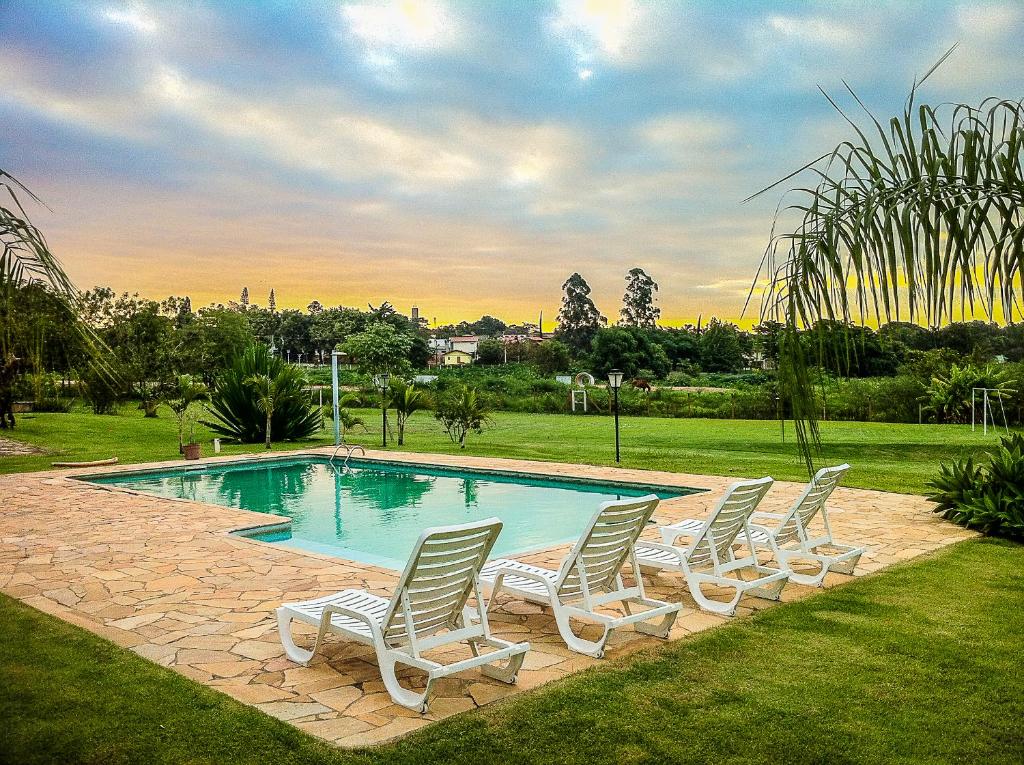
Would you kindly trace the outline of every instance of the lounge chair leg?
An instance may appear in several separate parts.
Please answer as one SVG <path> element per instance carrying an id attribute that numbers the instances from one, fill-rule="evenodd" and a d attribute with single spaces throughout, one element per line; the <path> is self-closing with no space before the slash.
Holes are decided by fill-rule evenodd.
<path id="1" fill-rule="evenodd" d="M 677 610 L 666 614 L 663 617 L 658 623 L 644 622 L 639 622 L 635 624 L 636 631 L 640 633 L 664 639 L 668 638 L 671 629 L 675 622 L 679 612 Z"/>
<path id="2" fill-rule="evenodd" d="M 610 634 L 609 628 L 605 625 L 603 634 L 598 641 L 589 641 L 579 637 L 572 631 L 569 618 L 562 609 L 556 606 L 553 610 L 557 626 L 561 637 L 566 643 L 570 650 L 599 659 L 604 657 L 605 645 Z"/>
<path id="3" fill-rule="evenodd" d="M 488 664 L 481 666 L 481 673 L 488 677 L 495 679 L 508 684 L 513 684 L 516 682 L 518 673 L 521 668 L 525 658 L 525 652 L 511 655 L 506 663 L 500 665 Z"/>
<path id="4" fill-rule="evenodd" d="M 861 557 L 862 553 L 858 553 L 845 559 L 834 562 L 829 568 L 830 571 L 846 575 L 852 575 Z"/>
<path id="5" fill-rule="evenodd" d="M 397 678 L 396 669 L 398 662 L 386 649 L 377 649 L 377 655 L 381 676 L 387 691 L 395 703 L 423 714 L 427 712 L 428 706 L 428 698 L 431 688 L 433 678 L 428 674 L 426 686 L 423 693 L 417 693 L 401 686 Z"/>
<path id="6" fill-rule="evenodd" d="M 278 609 L 277 614 L 279 634 L 287 656 L 293 661 L 302 665 L 308 665 L 314 654 L 319 642 L 319 635 L 314 645 L 313 650 L 302 649 L 295 644 L 292 637 L 290 624 L 292 619 L 284 609 Z"/>
<path id="7" fill-rule="evenodd" d="M 777 581 L 761 587 L 751 588 L 748 592 L 752 595 L 759 598 L 777 601 L 781 599 L 781 594 L 789 578 L 784 578 Z"/>
<path id="8" fill-rule="evenodd" d="M 718 614 L 728 616 L 733 616 L 742 593 L 739 587 L 736 587 L 735 595 L 731 601 L 726 602 L 714 600 L 709 598 L 702 592 L 699 582 L 689 582 L 689 588 L 692 596 L 700 608 L 707 611 Z"/>

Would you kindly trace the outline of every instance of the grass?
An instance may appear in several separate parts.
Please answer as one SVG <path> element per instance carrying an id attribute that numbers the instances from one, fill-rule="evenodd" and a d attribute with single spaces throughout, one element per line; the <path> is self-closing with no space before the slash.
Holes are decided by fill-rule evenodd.
<path id="1" fill-rule="evenodd" d="M 782 481 L 807 479 L 790 427 L 783 442 L 778 421 L 636 418 L 622 418 L 622 466 L 705 474 L 755 476 L 769 474 Z M 845 422 L 823 422 L 824 461 L 853 463 L 846 485 L 909 493 L 922 493 L 940 463 L 995 446 L 997 436 L 971 432 L 969 427 Z M 125 406 L 118 415 L 99 417 L 83 411 L 66 414 L 22 415 L 15 437 L 50 450 L 46 455 L 0 458 L 0 473 L 47 469 L 52 460 L 90 460 L 118 456 L 122 463 L 177 459 L 176 423 L 166 414 L 158 419 L 145 419 L 133 407 Z M 609 417 L 496 413 L 492 425 L 482 435 L 470 434 L 465 454 L 596 464 L 614 464 L 612 421 Z M 426 410 L 410 418 L 404 450 L 451 453 L 458 451 Z M 380 445 L 380 413 L 375 411 L 362 411 L 368 429 L 351 432 L 349 441 L 375 447 Z M 274 449 L 291 449 L 330 444 L 331 436 L 326 432 L 317 440 L 274 444 Z M 226 454 L 259 451 L 262 445 L 224 445 Z M 197 434 L 209 455 L 211 434 L 202 427 Z"/>
<path id="2" fill-rule="evenodd" d="M 332 749 L 293 728 L 66 623 L 0 595 L 0 761 L 26 763 L 417 763 L 585 763 L 786 762 L 797 763 L 954 762 L 1020 763 L 1024 757 L 1024 675 L 1020 663 L 1020 637 L 1024 632 L 1024 546 L 987 540 L 963 543 L 931 556 L 618 663 L 610 663 L 504 702 L 436 724 L 394 745 L 358 753 Z"/>

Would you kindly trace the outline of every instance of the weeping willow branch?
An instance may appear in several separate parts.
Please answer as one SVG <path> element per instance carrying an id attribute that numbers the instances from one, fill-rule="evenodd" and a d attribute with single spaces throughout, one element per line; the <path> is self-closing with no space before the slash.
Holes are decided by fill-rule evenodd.
<path id="1" fill-rule="evenodd" d="M 964 104 L 916 105 L 918 86 L 951 54 L 950 50 L 912 89 L 903 113 L 882 124 L 844 82 L 859 111 L 856 119 L 825 93 L 855 135 L 815 161 L 753 196 L 757 196 L 800 174 L 812 177 L 812 184 L 789 190 L 796 200 L 780 210 L 753 285 L 768 280 L 761 297 L 760 317 L 785 322 L 779 385 L 791 402 L 798 440 L 810 470 L 820 441 L 814 410 L 808 349 L 800 342 L 799 333 L 832 321 L 859 325 L 904 321 L 935 327 L 953 321 L 982 316 L 991 321 L 1013 322 L 1022 315 L 1021 294 L 1024 259 L 1024 102 L 988 98 L 975 107 Z M 801 221 L 792 232 L 776 234 L 781 216 L 796 214 Z"/>

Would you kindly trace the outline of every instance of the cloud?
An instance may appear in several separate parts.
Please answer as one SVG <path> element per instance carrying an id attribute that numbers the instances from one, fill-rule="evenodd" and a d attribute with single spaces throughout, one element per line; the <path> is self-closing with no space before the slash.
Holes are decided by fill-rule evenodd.
<path id="1" fill-rule="evenodd" d="M 157 31 L 158 23 L 147 7 L 142 2 L 130 2 L 120 6 L 112 6 L 102 10 L 102 17 L 109 22 L 126 27 L 136 32 L 147 34 Z"/>
<path id="2" fill-rule="evenodd" d="M 833 19 L 817 16 L 806 16 L 802 17 L 781 15 L 772 15 L 767 18 L 767 26 L 781 38 L 805 44 L 832 48 L 837 47 L 846 47 L 856 43 L 862 38 L 858 32 L 846 24 Z"/>
<path id="3" fill-rule="evenodd" d="M 417 301 L 428 315 L 459 319 L 486 311 L 518 319 L 557 311 L 560 283 L 575 269 L 587 276 L 605 313 L 614 316 L 628 268 L 640 264 L 659 281 L 665 316 L 736 315 L 764 249 L 778 195 L 738 202 L 848 136 L 847 127 L 813 88 L 819 83 L 835 93 L 846 76 L 880 117 L 900 111 L 910 81 L 958 38 L 961 48 L 920 94 L 928 102 L 1018 94 L 1024 67 L 1015 41 L 1024 35 L 1024 9 L 1012 3 L 884 4 L 863 15 L 827 2 L 737 4 L 568 1 L 551 5 L 429 2 L 255 3 L 242 12 L 229 2 L 98 2 L 47 14 L 41 4 L 17 4 L 0 16 L 0 119 L 6 127 L 0 166 L 19 171 L 55 210 L 38 221 L 77 278 L 161 296 L 171 285 L 201 301 L 234 298 L 243 278 L 254 291 L 276 286 L 284 304 L 304 306 L 314 296 L 326 302 Z"/>

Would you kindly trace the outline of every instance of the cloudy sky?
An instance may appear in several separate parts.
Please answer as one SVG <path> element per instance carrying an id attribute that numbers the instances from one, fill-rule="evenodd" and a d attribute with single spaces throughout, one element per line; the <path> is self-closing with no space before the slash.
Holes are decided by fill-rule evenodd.
<path id="1" fill-rule="evenodd" d="M 663 317 L 673 324 L 712 314 L 736 319 L 768 235 L 777 195 L 741 205 L 743 199 L 844 138 L 844 125 L 816 88 L 840 95 L 844 77 L 880 115 L 899 111 L 911 81 L 956 42 L 960 49 L 921 94 L 929 102 L 1024 96 L 1024 5 L 1020 2 L 632 2 L 628 0 L 572 0 L 564 2 L 198 2 L 76 2 L 0 0 L 0 165 L 27 184 L 48 203 L 33 216 L 81 288 L 103 283 L 156 298 L 188 293 L 196 304 L 234 299 L 245 285 L 258 303 L 275 287 L 279 305 L 393 303 L 445 321 L 489 313 L 517 321 L 556 313 L 562 281 L 575 270 L 587 277 L 606 316 L 617 316 L 626 270 L 640 264 L 660 282 Z"/>

